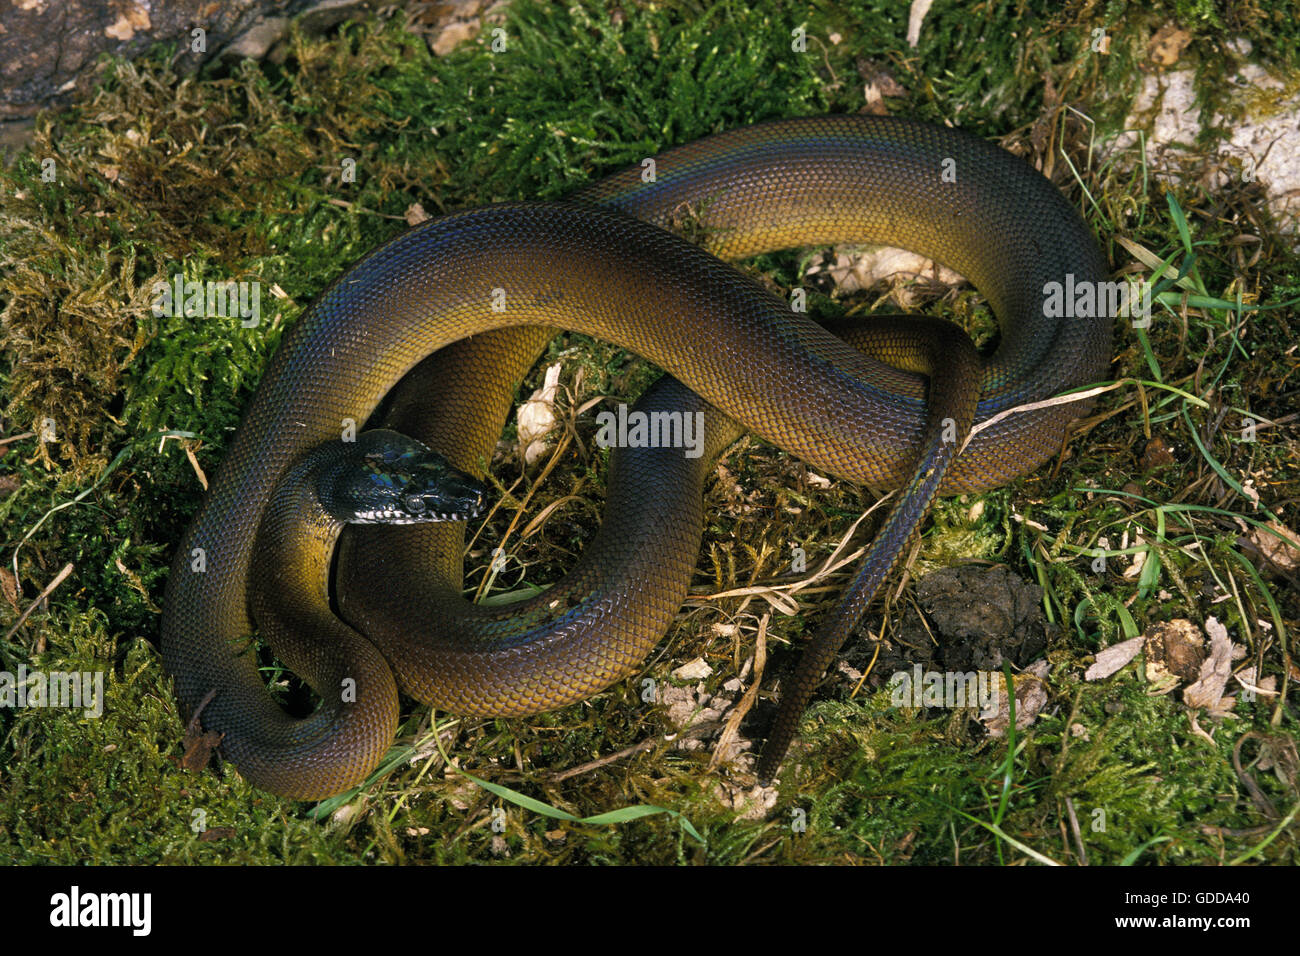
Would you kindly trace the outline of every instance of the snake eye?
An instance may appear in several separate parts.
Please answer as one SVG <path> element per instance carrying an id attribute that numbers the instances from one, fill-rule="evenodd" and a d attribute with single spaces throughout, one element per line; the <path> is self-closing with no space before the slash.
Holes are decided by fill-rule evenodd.
<path id="1" fill-rule="evenodd" d="M 412 514 L 421 514 L 426 510 L 426 506 L 422 497 L 416 494 L 411 494 L 404 497 L 403 502 L 406 510 Z"/>

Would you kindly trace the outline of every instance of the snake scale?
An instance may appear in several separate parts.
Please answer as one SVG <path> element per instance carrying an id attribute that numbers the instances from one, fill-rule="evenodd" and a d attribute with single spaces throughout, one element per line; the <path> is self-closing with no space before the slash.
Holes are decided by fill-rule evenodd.
<path id="1" fill-rule="evenodd" d="M 1019 158 L 962 131 L 901 118 L 834 116 L 776 121 L 716 134 L 661 154 L 650 177 L 642 164 L 583 188 L 562 202 L 498 204 L 432 219 L 378 248 L 331 285 L 288 333 L 269 364 L 172 566 L 161 623 L 161 650 L 185 717 L 200 708 L 203 728 L 224 734 L 221 751 L 254 786 L 297 799 L 321 799 L 362 782 L 394 741 L 399 692 L 462 715 L 527 715 L 581 700 L 635 671 L 678 614 L 697 560 L 703 519 L 702 492 L 714 456 L 745 429 L 838 478 L 902 491 L 843 601 L 830 613 L 782 691 L 780 710 L 758 766 L 760 780 L 774 775 L 818 680 L 917 527 L 933 495 L 992 489 L 1032 470 L 1058 451 L 1067 424 L 1087 403 L 1043 407 L 1001 418 L 956 451 L 970 423 L 1102 378 L 1111 356 L 1111 316 L 1049 317 L 1043 303 L 1048 284 L 1104 282 L 1108 266 L 1086 224 L 1051 183 Z M 434 448 L 470 479 L 483 475 L 519 381 L 561 327 L 606 339 L 640 354 L 670 373 L 643 398 L 641 408 L 707 412 L 705 455 L 691 459 L 677 449 L 623 448 L 611 455 L 605 522 L 569 576 L 533 599 L 502 607 L 476 606 L 462 598 L 463 522 L 309 526 L 303 540 L 275 542 L 286 526 L 276 500 L 293 499 L 303 460 L 356 424 L 393 429 Z M 981 358 L 955 324 L 933 320 L 867 322 L 851 346 L 724 262 L 786 248 L 842 242 L 885 243 L 928 255 L 964 274 L 987 297 L 1002 333 L 992 354 Z M 259 624 L 278 655 L 322 696 L 321 706 L 308 717 L 292 717 L 274 702 L 248 640 Z M 698 235 L 696 245 L 671 231 L 685 225 Z"/>

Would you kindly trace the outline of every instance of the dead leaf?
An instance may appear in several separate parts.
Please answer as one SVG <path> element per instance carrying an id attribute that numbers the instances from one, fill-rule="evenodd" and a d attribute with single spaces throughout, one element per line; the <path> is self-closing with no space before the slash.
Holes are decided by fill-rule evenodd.
<path id="1" fill-rule="evenodd" d="M 188 722 L 182 743 L 184 753 L 177 763 L 181 768 L 193 772 L 201 772 L 210 762 L 212 755 L 224 737 L 224 733 L 208 732 L 203 731 L 200 723 L 201 713 L 216 695 L 215 687 L 203 699 Z"/>
<path id="2" fill-rule="evenodd" d="M 1085 671 L 1084 680 L 1095 681 L 1109 677 L 1127 665 L 1144 647 L 1145 637 L 1140 636 L 1102 650 L 1095 657 L 1094 663 Z"/>
<path id="3" fill-rule="evenodd" d="M 1193 709 L 1203 708 L 1212 712 L 1211 716 L 1218 716 L 1226 708 L 1219 704 L 1230 675 L 1233 655 L 1233 645 L 1229 638 L 1225 627 L 1212 616 L 1206 620 L 1206 630 L 1210 638 L 1210 652 L 1208 657 L 1201 665 L 1198 680 L 1184 690 L 1184 702 Z"/>
<path id="4" fill-rule="evenodd" d="M 1050 666 L 1047 661 L 1039 661 L 1014 677 L 1016 708 L 1016 729 L 1020 730 L 1030 725 L 1048 702 L 1048 694 L 1045 679 Z M 996 673 L 991 675 L 991 682 L 996 690 L 996 713 L 986 717 L 982 713 L 980 718 L 990 737 L 1003 737 L 1010 726 L 1010 705 L 1003 675 Z"/>
<path id="5" fill-rule="evenodd" d="M 733 785 L 720 783 L 714 787 L 713 794 L 718 803 L 737 814 L 737 820 L 757 821 L 765 819 L 775 806 L 780 792 L 774 787 L 755 786 L 748 788 L 743 788 Z"/>
<path id="6" fill-rule="evenodd" d="M 1241 491 L 1252 503 L 1255 507 L 1259 507 L 1261 500 L 1260 496 L 1257 490 L 1254 486 L 1253 479 L 1248 479 L 1242 483 Z"/>
<path id="7" fill-rule="evenodd" d="M 1278 522 L 1271 521 L 1266 524 L 1271 531 L 1260 528 L 1253 528 L 1248 538 L 1266 560 L 1278 568 L 1287 571 L 1294 570 L 1300 567 L 1300 535 Z"/>
<path id="8" fill-rule="evenodd" d="M 868 289 L 885 280 L 891 280 L 893 285 L 890 295 L 900 307 L 906 308 L 913 304 L 915 297 L 904 283 L 916 278 L 932 278 L 937 284 L 953 287 L 963 283 L 961 275 L 923 256 L 892 247 L 879 247 L 853 253 L 837 250 L 815 256 L 808 267 L 807 274 L 828 273 L 840 292 L 847 293 Z"/>
<path id="9" fill-rule="evenodd" d="M 721 723 L 724 712 L 733 706 L 734 700 L 727 697 L 709 695 L 702 682 L 692 686 L 685 687 L 663 686 L 660 692 L 660 703 L 666 706 L 666 716 L 671 724 L 683 731 Z M 707 744 L 699 737 L 682 734 L 676 741 L 676 749 L 691 750 L 703 749 Z"/>
<path id="10" fill-rule="evenodd" d="M 1122 577 L 1126 580 L 1136 580 L 1141 574 L 1150 552 L 1146 550 L 1142 550 L 1133 555 L 1133 559 L 1129 566 L 1123 570 Z M 1135 537 L 1134 546 L 1141 546 L 1145 543 L 1140 534 Z"/>
<path id="11" fill-rule="evenodd" d="M 1139 461 L 1139 465 L 1143 472 L 1147 472 L 1173 464 L 1176 460 L 1173 452 L 1173 448 L 1163 437 L 1156 435 L 1147 444 L 1143 454 Z"/>
<path id="12" fill-rule="evenodd" d="M 530 465 L 542 456 L 550 446 L 542 439 L 550 433 L 557 423 L 554 404 L 558 388 L 561 367 L 558 363 L 547 368 L 542 387 L 534 391 L 530 397 L 520 405 L 516 412 L 518 446 L 522 451 L 524 462 Z"/>
<path id="13" fill-rule="evenodd" d="M 1241 762 L 1243 745 L 1249 740 L 1257 740 L 1260 752 L 1253 763 L 1261 770 L 1272 770 L 1280 783 L 1288 790 L 1293 799 L 1300 791 L 1297 785 L 1297 774 L 1300 770 L 1300 758 L 1295 741 L 1284 735 L 1271 735 L 1253 729 L 1241 736 L 1235 743 L 1232 757 L 1234 769 L 1256 807 L 1270 820 L 1277 820 L 1280 816 L 1276 808 Z"/>
<path id="14" fill-rule="evenodd" d="M 698 657 L 671 672 L 671 676 L 675 679 L 683 681 L 697 681 L 709 676 L 713 673 L 713 669 L 702 657 Z"/>
<path id="15" fill-rule="evenodd" d="M 467 23 L 452 23 L 447 26 L 436 39 L 429 44 L 435 56 L 444 57 L 461 44 L 478 36 L 481 30 L 481 25 L 478 21 Z"/>
<path id="16" fill-rule="evenodd" d="M 885 102 L 885 98 L 896 98 L 905 96 L 907 92 L 895 79 L 891 73 L 871 61 L 860 57 L 855 61 L 859 74 L 866 82 L 863 89 L 866 112 L 875 115 L 887 115 L 891 112 Z"/>
<path id="17" fill-rule="evenodd" d="M 104 30 L 106 36 L 125 42 L 132 39 L 137 31 L 148 30 L 151 26 L 151 22 L 147 8 L 137 3 L 131 2 L 119 15 L 117 20 Z"/>
<path id="18" fill-rule="evenodd" d="M 909 12 L 909 19 L 907 33 L 907 40 L 910 48 L 914 48 L 918 45 L 923 21 L 932 4 L 933 0 L 912 0 Z"/>
<path id="19" fill-rule="evenodd" d="M 1152 693 L 1167 693 L 1183 681 L 1198 680 L 1205 657 L 1203 634 L 1199 628 L 1189 620 L 1181 618 L 1151 625 L 1144 631 L 1146 663 L 1145 676 L 1152 686 Z"/>
<path id="20" fill-rule="evenodd" d="M 1152 38 L 1149 47 L 1149 57 L 1151 62 L 1159 66 L 1171 66 L 1177 62 L 1183 51 L 1191 42 L 1192 38 L 1190 33 L 1179 28 L 1172 24 L 1166 24 L 1160 28 Z"/>
<path id="21" fill-rule="evenodd" d="M 1297 778 L 1300 774 L 1300 751 L 1295 740 L 1283 734 L 1269 735 L 1256 732 L 1260 741 L 1260 753 L 1257 766 L 1262 770 L 1273 770 L 1279 782 L 1285 786 L 1292 794 L 1300 794 Z"/>
<path id="22" fill-rule="evenodd" d="M 16 613 L 21 611 L 18 599 L 18 591 L 16 579 L 12 571 L 6 568 L 0 568 L 0 592 Z"/>

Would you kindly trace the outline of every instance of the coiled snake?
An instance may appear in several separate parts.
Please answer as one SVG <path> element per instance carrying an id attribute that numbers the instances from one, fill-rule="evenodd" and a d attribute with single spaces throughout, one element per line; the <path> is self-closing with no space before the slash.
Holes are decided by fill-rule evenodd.
<path id="1" fill-rule="evenodd" d="M 1106 279 L 1107 265 L 1083 220 L 1051 184 L 1021 160 L 964 132 L 899 118 L 839 116 L 777 121 L 715 135 L 662 154 L 649 177 L 640 165 L 578 191 L 565 202 L 496 205 L 435 218 L 380 247 L 330 286 L 287 335 L 266 370 L 218 473 L 173 562 L 162 619 L 162 651 L 186 716 L 211 696 L 200 716 L 205 729 L 223 733 L 222 752 L 257 787 L 302 800 L 334 795 L 364 780 L 394 741 L 399 689 L 439 708 L 465 715 L 525 715 L 579 701 L 634 672 L 679 611 L 699 552 L 703 485 L 714 456 L 744 428 L 839 478 L 902 490 L 845 599 L 824 623 L 788 684 L 758 770 L 764 780 L 776 771 L 816 683 L 917 527 L 933 494 L 991 489 L 1035 468 L 1059 449 L 1065 427 L 1086 405 L 1059 405 L 1011 415 L 978 432 L 955 457 L 971 421 L 1102 378 L 1110 358 L 1111 316 L 1049 317 L 1043 303 L 1050 283 L 1085 285 Z M 570 576 L 535 598 L 505 607 L 475 607 L 461 597 L 463 522 L 349 526 L 297 508 L 309 457 L 338 442 L 351 423 L 381 425 L 423 441 L 472 478 L 490 458 L 517 384 L 558 327 L 606 338 L 648 358 L 672 375 L 646 395 L 644 407 L 683 412 L 709 409 L 705 455 L 691 459 L 677 449 L 621 449 L 611 459 L 606 522 Z M 990 302 L 1003 333 L 994 352 L 982 360 L 956 325 L 936 320 L 869 322 L 849 346 L 723 262 L 782 248 L 851 241 L 885 243 L 934 257 L 968 277 Z M 309 718 L 290 718 L 272 698 L 248 648 L 254 613 L 277 654 L 321 695 L 323 703 Z M 478 492 L 465 478 L 455 507 L 416 506 L 416 511 L 472 512 Z M 350 467 L 399 458 L 381 440 Z M 700 228 L 700 247 L 667 230 L 686 221 Z"/>

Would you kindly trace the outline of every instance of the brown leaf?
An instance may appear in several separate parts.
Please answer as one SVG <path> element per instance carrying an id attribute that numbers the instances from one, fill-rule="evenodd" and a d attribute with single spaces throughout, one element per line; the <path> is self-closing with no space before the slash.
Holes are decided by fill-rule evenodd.
<path id="1" fill-rule="evenodd" d="M 1045 680 L 1048 670 L 1048 662 L 1042 660 L 1014 677 L 1016 705 L 1016 729 L 1023 729 L 1035 721 L 1039 713 L 1048 702 L 1048 694 Z M 997 713 L 987 717 L 980 715 L 990 737 L 1003 737 L 1010 725 L 1010 706 L 1003 676 L 999 673 L 991 674 L 991 680 L 997 691 Z"/>
<path id="2" fill-rule="evenodd" d="M 1294 570 L 1300 566 L 1300 535 L 1276 521 L 1269 521 L 1266 527 L 1273 532 L 1257 527 L 1253 529 L 1248 537 L 1250 541 L 1258 550 L 1261 556 L 1278 568 L 1284 570 Z"/>
<path id="3" fill-rule="evenodd" d="M 1210 654 L 1201 665 L 1198 680 L 1184 690 L 1184 702 L 1191 708 L 1205 708 L 1217 717 L 1227 708 L 1219 703 L 1231 673 L 1231 663 L 1233 655 L 1233 645 L 1229 638 L 1225 627 L 1211 616 L 1206 622 L 1206 630 L 1210 637 Z"/>
<path id="4" fill-rule="evenodd" d="M 1143 647 L 1146 638 L 1140 636 L 1104 649 L 1097 654 L 1093 664 L 1089 666 L 1083 678 L 1087 681 L 1094 681 L 1103 679 L 1116 673 L 1131 661 Z"/>
<path id="5" fill-rule="evenodd" d="M 178 765 L 183 769 L 200 773 L 209 763 L 213 753 L 224 737 L 224 733 L 208 732 L 203 731 L 200 722 L 201 713 L 216 695 L 215 687 L 203 699 L 188 722 L 182 743 L 184 751 Z"/>
<path id="6" fill-rule="evenodd" d="M 1190 44 L 1192 39 L 1191 34 L 1172 24 L 1166 24 L 1160 28 L 1152 38 L 1149 47 L 1149 57 L 1151 62 L 1159 66 L 1170 66 L 1177 62 L 1185 48 Z"/>
<path id="7" fill-rule="evenodd" d="M 1163 437 L 1156 435 L 1148 442 L 1139 463 L 1142 470 L 1147 472 L 1173 464 L 1176 460 L 1171 446 Z"/>
<path id="8" fill-rule="evenodd" d="M 1202 632 L 1189 620 L 1181 618 L 1166 622 L 1161 622 L 1149 626 L 1144 633 L 1146 660 L 1146 678 L 1152 685 L 1167 685 L 1164 690 L 1171 690 L 1179 681 L 1194 681 L 1198 679 L 1206 656 Z"/>
<path id="9" fill-rule="evenodd" d="M 16 579 L 12 572 L 6 568 L 0 568 L 0 592 L 11 606 L 15 612 L 20 612 Z"/>

